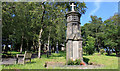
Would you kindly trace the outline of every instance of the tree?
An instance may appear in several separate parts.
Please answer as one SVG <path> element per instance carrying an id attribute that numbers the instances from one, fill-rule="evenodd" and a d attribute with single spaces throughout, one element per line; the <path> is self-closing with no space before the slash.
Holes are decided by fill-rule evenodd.
<path id="1" fill-rule="evenodd" d="M 118 23 L 117 18 L 118 20 L 118 15 L 116 14 L 112 17 L 111 17 L 103 22 L 102 23 L 102 18 L 98 18 L 97 16 L 91 16 L 92 21 L 89 22 L 91 23 L 87 23 L 83 26 L 82 27 L 82 32 L 83 42 L 83 46 L 86 46 L 86 42 L 84 41 L 87 41 L 87 36 L 91 36 L 95 38 L 95 47 L 98 47 L 96 48 L 99 53 L 99 50 L 102 48 L 106 48 L 108 51 L 109 52 L 107 52 L 109 56 L 110 54 L 108 53 L 110 53 L 109 49 L 110 50 L 114 49 L 116 53 L 116 56 L 119 50 L 119 43 L 118 45 L 119 41 L 119 33 L 118 29 L 119 31 L 118 27 Z"/>
<path id="2" fill-rule="evenodd" d="M 118 36 L 118 29 L 116 24 L 118 24 L 114 22 L 117 20 L 114 20 L 110 18 L 111 19 L 109 19 L 105 21 L 104 20 L 105 28 L 104 34 L 105 32 L 104 36 L 105 34 L 105 39 L 103 41 L 105 45 L 105 46 L 109 47 L 109 50 L 111 49 L 115 49 L 117 55 L 117 49 L 118 51 L 117 47 L 118 49 L 118 39 L 119 41 Z M 108 55 L 110 55 L 110 50 L 109 52 L 108 50 Z M 114 17 L 114 16 L 113 15 L 113 17 Z"/>
<path id="3" fill-rule="evenodd" d="M 3 34 L 2 34 L 4 38 L 9 40 L 10 41 L 15 44 L 15 47 L 13 48 L 17 48 L 19 47 L 21 53 L 24 50 L 30 50 L 31 48 L 31 46 L 35 48 L 39 47 L 38 48 L 38 58 L 40 58 L 41 48 L 43 47 L 40 47 L 46 43 L 49 45 L 55 46 L 56 42 L 59 42 L 59 46 L 61 43 L 65 43 L 66 24 L 66 20 L 65 17 L 66 12 L 70 11 L 70 7 L 68 1 L 67 3 L 59 2 L 24 2 L 20 3 L 16 2 L 12 3 L 14 2 L 8 3 L 9 2 L 4 2 L 3 5 L 3 10 L 2 8 L 3 16 Z M 75 3 L 77 4 L 76 11 L 80 12 L 82 14 L 86 13 L 85 12 L 86 7 L 84 1 L 83 3 L 79 2 L 81 3 Z"/>
<path id="4" fill-rule="evenodd" d="M 26 3 L 18 3 L 14 2 L 16 3 L 3 3 L 3 20 L 4 18 L 3 23 L 3 31 L 8 31 L 8 34 L 5 33 L 7 32 L 3 33 L 3 36 L 11 41 L 13 41 L 17 43 L 20 43 L 20 51 L 22 54 L 23 42 L 24 38 L 25 40 L 24 36 L 26 35 L 26 31 L 24 31 L 28 28 L 23 26 L 27 26 L 29 24 L 25 22 L 28 22 L 25 20 L 29 19 L 27 17 L 27 13 L 28 15 L 27 9 L 24 8 L 27 7 Z M 26 5 L 25 7 L 23 6 Z M 7 28 L 9 29 L 6 29 Z"/>
<path id="5" fill-rule="evenodd" d="M 87 38 L 85 49 L 87 54 L 91 55 L 95 52 L 94 48 L 95 40 L 93 37 L 89 36 Z"/>

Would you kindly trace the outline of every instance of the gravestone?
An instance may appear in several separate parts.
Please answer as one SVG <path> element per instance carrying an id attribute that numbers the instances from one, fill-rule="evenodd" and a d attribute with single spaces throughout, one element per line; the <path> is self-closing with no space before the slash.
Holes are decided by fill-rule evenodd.
<path id="1" fill-rule="evenodd" d="M 58 41 L 56 45 L 56 49 L 55 53 L 59 53 L 58 48 Z"/>
<path id="2" fill-rule="evenodd" d="M 61 51 L 65 51 L 65 45 L 63 44 L 61 44 Z"/>
<path id="3" fill-rule="evenodd" d="M 77 59 L 81 59 L 81 61 L 83 61 L 82 50 L 82 43 L 81 30 L 80 23 L 81 25 L 80 20 L 81 14 L 80 13 L 75 11 L 74 8 L 75 5 L 74 4 L 73 2 L 72 5 L 69 6 L 72 6 L 72 11 L 71 11 L 66 14 L 67 22 L 67 29 L 66 44 L 66 56 L 67 62 L 70 58 L 71 59 L 74 61 Z"/>

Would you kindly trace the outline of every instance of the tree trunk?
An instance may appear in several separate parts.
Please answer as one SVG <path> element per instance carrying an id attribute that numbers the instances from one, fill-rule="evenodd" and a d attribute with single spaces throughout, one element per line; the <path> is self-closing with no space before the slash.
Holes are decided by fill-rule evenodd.
<path id="1" fill-rule="evenodd" d="M 27 40 L 27 51 L 31 50 L 30 49 L 28 46 L 28 38 Z M 26 50 L 25 49 L 25 51 L 26 51 Z"/>
<path id="2" fill-rule="evenodd" d="M 107 55 L 110 55 L 110 48 L 109 51 L 107 47 L 107 49 Z"/>
<path id="3" fill-rule="evenodd" d="M 39 38 L 38 42 L 39 46 L 38 53 L 38 58 L 40 58 L 41 52 L 41 35 L 43 30 L 42 27 L 39 33 Z"/>
<path id="4" fill-rule="evenodd" d="M 110 55 L 110 48 L 109 50 L 109 54 L 107 55 Z"/>
<path id="5" fill-rule="evenodd" d="M 100 53 L 100 46 L 98 42 L 98 53 Z"/>
<path id="6" fill-rule="evenodd" d="M 35 52 L 35 43 L 33 39 L 33 52 Z"/>
<path id="7" fill-rule="evenodd" d="M 48 44 L 47 51 L 49 51 L 49 44 L 50 38 L 50 34 L 49 32 L 48 40 Z"/>
<path id="8" fill-rule="evenodd" d="M 98 44 L 97 49 L 98 53 L 100 53 L 100 47 L 99 42 L 97 37 L 97 46 Z"/>
<path id="9" fill-rule="evenodd" d="M 42 14 L 41 22 L 42 26 L 40 32 L 39 33 L 39 37 L 38 42 L 39 46 L 37 47 L 39 47 L 38 52 L 38 58 L 40 58 L 41 52 L 41 38 L 42 34 L 41 36 L 43 29 L 43 28 L 45 24 L 43 24 L 43 20 L 45 12 L 45 9 L 44 2 L 42 2 L 42 9 L 44 10 Z"/>
<path id="10" fill-rule="evenodd" d="M 116 57 L 118 54 L 117 49 L 115 48 Z"/>
<path id="11" fill-rule="evenodd" d="M 50 31 L 48 37 L 48 41 L 47 52 L 47 58 L 49 54 L 49 48 L 50 36 Z"/>
<path id="12" fill-rule="evenodd" d="M 21 44 L 20 49 L 20 53 L 22 53 L 23 41 L 23 36 L 22 34 Z"/>

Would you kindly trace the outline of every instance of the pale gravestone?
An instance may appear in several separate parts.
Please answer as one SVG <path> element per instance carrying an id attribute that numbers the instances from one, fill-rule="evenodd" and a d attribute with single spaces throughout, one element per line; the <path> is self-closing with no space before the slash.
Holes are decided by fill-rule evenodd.
<path id="1" fill-rule="evenodd" d="M 61 44 L 61 51 L 65 51 L 65 45 L 63 44 Z"/>
<path id="2" fill-rule="evenodd" d="M 67 29 L 66 44 L 66 53 L 67 51 L 66 55 L 67 61 L 70 59 L 74 61 L 77 59 L 81 59 L 81 61 L 83 61 L 82 50 L 82 41 L 81 34 L 81 30 L 80 23 L 81 25 L 80 20 L 81 14 L 80 13 L 75 11 L 74 9 L 74 5 L 75 7 L 76 5 L 75 6 L 73 2 L 72 5 L 69 6 L 72 6 L 72 11 L 71 11 L 66 14 L 67 22 Z"/>
<path id="3" fill-rule="evenodd" d="M 58 41 L 56 45 L 56 49 L 55 53 L 59 53 L 58 48 Z"/>

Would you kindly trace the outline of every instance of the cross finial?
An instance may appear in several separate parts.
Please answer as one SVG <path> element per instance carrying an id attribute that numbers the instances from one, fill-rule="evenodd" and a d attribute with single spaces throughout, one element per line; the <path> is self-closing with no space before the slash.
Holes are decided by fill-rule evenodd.
<path id="1" fill-rule="evenodd" d="M 74 6 L 77 6 L 75 5 L 74 4 L 73 2 L 72 5 L 69 6 L 72 6 L 72 11 L 74 11 Z"/>

